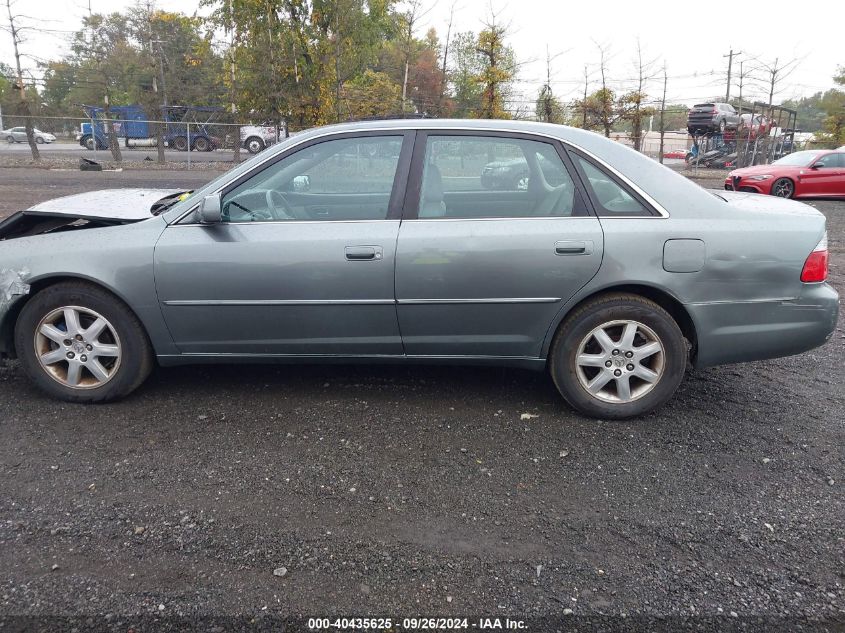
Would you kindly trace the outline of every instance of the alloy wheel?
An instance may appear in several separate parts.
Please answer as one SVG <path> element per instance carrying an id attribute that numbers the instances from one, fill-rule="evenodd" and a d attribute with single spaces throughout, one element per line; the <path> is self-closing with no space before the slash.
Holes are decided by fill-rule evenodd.
<path id="1" fill-rule="evenodd" d="M 772 186 L 772 194 L 777 197 L 788 198 L 792 196 L 794 189 L 792 182 L 787 179 L 780 179 Z"/>
<path id="2" fill-rule="evenodd" d="M 615 320 L 603 324 L 595 328 L 580 342 L 575 359 L 577 377 L 583 389 L 593 397 L 604 402 L 618 404 L 631 402 L 644 396 L 654 389 L 662 377 L 665 365 L 665 351 L 663 343 L 652 329 L 640 322 L 631 320 Z"/>
<path id="3" fill-rule="evenodd" d="M 34 336 L 35 352 L 41 367 L 49 376 L 64 386 L 76 389 L 91 389 L 99 387 L 110 381 L 117 372 L 121 361 L 121 343 L 116 331 L 106 318 L 91 309 L 77 306 L 64 306 L 51 311 L 39 323 Z"/>

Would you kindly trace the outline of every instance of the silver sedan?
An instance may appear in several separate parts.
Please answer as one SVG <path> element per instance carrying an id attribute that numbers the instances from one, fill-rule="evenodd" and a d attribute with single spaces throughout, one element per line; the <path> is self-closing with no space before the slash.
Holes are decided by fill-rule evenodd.
<path id="1" fill-rule="evenodd" d="M 390 362 L 517 365 L 548 372 L 565 400 L 585 414 L 605 418 L 634 417 L 659 407 L 675 393 L 688 364 L 701 367 L 797 354 L 823 344 L 835 329 L 839 296 L 826 282 L 828 256 L 824 215 L 799 202 L 732 192 L 709 192 L 637 152 L 590 132 L 553 125 L 521 122 L 417 120 L 358 123 L 315 129 L 284 141 L 191 194 L 177 191 L 115 190 L 59 198 L 19 213 L 0 223 L 0 351 L 18 358 L 30 378 L 52 396 L 75 402 L 98 402 L 123 397 L 139 387 L 155 364 L 252 362 Z M 511 188 L 485 188 L 481 177 L 488 165 L 523 164 L 527 175 Z"/>
<path id="2" fill-rule="evenodd" d="M 27 143 L 26 128 L 22 126 L 0 131 L 0 138 L 4 139 L 9 143 Z M 52 134 L 33 128 L 33 136 L 37 144 L 51 143 L 56 141 L 56 137 Z"/>

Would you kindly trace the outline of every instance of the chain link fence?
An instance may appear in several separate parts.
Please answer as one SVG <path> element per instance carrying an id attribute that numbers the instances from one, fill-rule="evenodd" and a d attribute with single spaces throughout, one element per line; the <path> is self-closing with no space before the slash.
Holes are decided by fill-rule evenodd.
<path id="1" fill-rule="evenodd" d="M 252 122 L 233 123 L 210 120 L 151 120 L 144 118 L 105 118 L 33 116 L 33 135 L 43 160 L 54 160 L 83 158 L 96 161 L 121 162 L 137 161 L 185 164 L 189 167 L 215 163 L 233 163 L 242 161 L 285 139 L 290 133 L 284 123 Z M 24 117 L 3 114 L 0 138 L 0 155 L 25 160 L 30 156 Z"/>

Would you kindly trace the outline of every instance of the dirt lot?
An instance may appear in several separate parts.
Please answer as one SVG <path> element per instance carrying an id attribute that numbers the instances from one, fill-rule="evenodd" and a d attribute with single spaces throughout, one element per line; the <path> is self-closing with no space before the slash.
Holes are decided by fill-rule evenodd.
<path id="1" fill-rule="evenodd" d="M 426 615 L 517 616 L 531 618 L 533 630 L 570 630 L 581 616 L 611 616 L 606 628 L 646 628 L 642 616 L 665 618 L 658 627 L 687 625 L 700 630 L 798 630 L 843 630 L 845 623 L 845 325 L 844 319 L 828 345 L 798 357 L 693 372 L 667 407 L 643 420 L 611 423 L 588 420 L 570 411 L 545 375 L 512 369 L 359 367 L 237 367 L 158 369 L 137 394 L 116 405 L 74 406 L 47 399 L 25 380 L 16 364 L 0 370 L 0 617 L 13 627 L 16 615 L 110 615 L 105 626 L 124 631 L 141 618 L 226 614 L 254 618 L 275 615 L 400 617 Z M 0 214 L 61 194 L 106 186 L 198 186 L 209 172 L 37 173 L 31 169 L 0 169 Z M 845 289 L 845 202 L 813 202 L 828 217 L 833 285 Z"/>

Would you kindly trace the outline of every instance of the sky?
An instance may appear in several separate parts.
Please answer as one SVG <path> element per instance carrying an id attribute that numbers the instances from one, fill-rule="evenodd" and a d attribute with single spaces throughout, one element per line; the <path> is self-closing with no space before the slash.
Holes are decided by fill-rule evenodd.
<path id="1" fill-rule="evenodd" d="M 633 11 L 631 0 L 603 0 L 596 2 L 561 0 L 424 0 L 418 36 L 433 26 L 442 40 L 454 6 L 453 32 L 480 30 L 493 11 L 497 21 L 508 26 L 508 41 L 514 47 L 519 65 L 519 81 L 509 106 L 533 110 L 533 102 L 547 75 L 547 57 L 551 57 L 551 84 L 555 95 L 567 101 L 584 92 L 585 68 L 591 92 L 598 88 L 600 77 L 598 70 L 599 46 L 606 48 L 608 81 L 614 89 L 631 89 L 637 73 L 635 60 L 638 39 L 644 60 L 649 61 L 655 78 L 648 83 L 645 91 L 657 98 L 662 94 L 664 62 L 668 73 L 667 102 L 691 104 L 725 94 L 729 50 L 740 54 L 734 57 L 731 96 L 738 95 L 740 62 L 745 73 L 756 66 L 791 63 L 778 86 L 775 102 L 832 88 L 837 65 L 845 66 L 845 53 L 842 45 L 845 4 L 840 0 L 821 0 L 812 11 L 802 11 L 794 1 L 770 0 L 743 11 L 740 4 L 654 0 Z M 23 23 L 49 32 L 28 31 L 21 51 L 41 60 L 54 59 L 67 50 L 70 34 L 79 27 L 90 6 L 95 13 L 117 11 L 133 6 L 136 0 L 13 0 L 13 12 L 27 16 Z M 156 0 L 157 9 L 204 15 L 209 9 L 198 9 L 198 0 Z M 0 61 L 14 65 L 10 35 L 0 30 Z M 767 96 L 768 89 L 746 77 L 742 95 Z M 39 77 L 35 62 L 28 59 L 25 64 Z M 708 16 L 701 9 L 710 7 Z"/>

